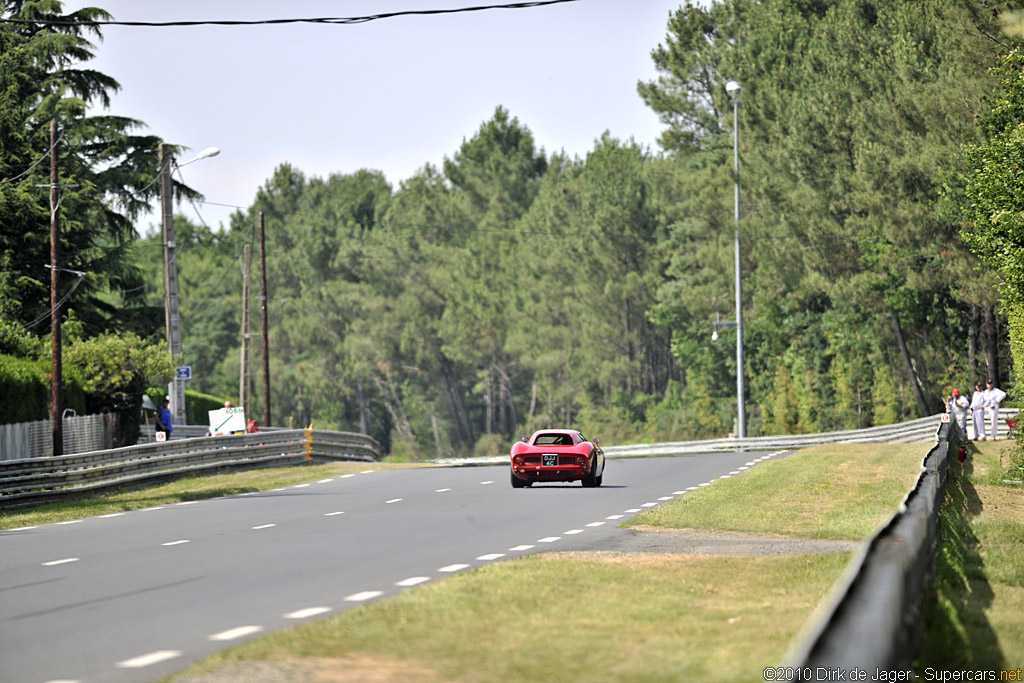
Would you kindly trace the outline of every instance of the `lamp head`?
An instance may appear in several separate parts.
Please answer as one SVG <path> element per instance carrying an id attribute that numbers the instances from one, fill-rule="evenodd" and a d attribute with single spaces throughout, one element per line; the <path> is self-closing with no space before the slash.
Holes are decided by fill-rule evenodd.
<path id="1" fill-rule="evenodd" d="M 712 337 L 711 336 L 712 341 L 717 341 L 718 339 L 718 333 L 716 328 L 713 332 Z"/>
<path id="2" fill-rule="evenodd" d="M 741 89 L 741 85 L 737 81 L 731 80 L 726 83 L 726 89 L 731 97 L 735 98 Z"/>

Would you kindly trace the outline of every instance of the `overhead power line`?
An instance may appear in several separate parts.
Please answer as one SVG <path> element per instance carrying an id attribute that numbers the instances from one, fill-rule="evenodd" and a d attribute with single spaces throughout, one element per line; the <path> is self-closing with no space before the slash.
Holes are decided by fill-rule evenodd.
<path id="1" fill-rule="evenodd" d="M 224 26 L 247 25 L 271 25 L 303 23 L 337 25 L 365 23 L 376 20 L 407 16 L 440 15 L 473 12 L 497 9 L 524 9 L 580 1 L 578 0 L 536 0 L 536 1 L 505 4 L 496 4 L 446 9 L 404 10 L 363 16 L 343 17 L 291 18 L 255 20 L 208 20 L 153 22 L 106 20 L 72 21 L 60 19 L 22 19 L 12 18 L 0 19 L 0 23 L 13 23 L 52 26 L 125 26 L 148 27 L 176 27 L 213 25 Z"/>

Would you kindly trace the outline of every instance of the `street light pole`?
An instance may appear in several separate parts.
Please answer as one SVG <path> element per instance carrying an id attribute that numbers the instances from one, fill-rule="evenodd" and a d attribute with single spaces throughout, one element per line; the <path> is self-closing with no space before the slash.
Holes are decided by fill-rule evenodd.
<path id="1" fill-rule="evenodd" d="M 173 361 L 178 362 L 182 353 L 180 311 L 176 256 L 176 247 L 174 239 L 172 169 L 174 160 L 167 143 L 160 143 L 158 149 L 164 255 L 165 322 L 168 347 Z M 169 387 L 171 402 L 172 425 L 183 425 L 186 421 L 184 380 L 176 375 Z M 193 159 L 180 165 L 183 166 L 203 158 L 219 154 L 219 149 L 211 147 L 203 150 Z"/>
<path id="2" fill-rule="evenodd" d="M 726 85 L 727 91 L 731 97 L 734 107 L 734 205 L 735 227 L 735 287 L 737 342 L 736 352 L 737 366 L 737 436 L 742 439 L 746 437 L 744 397 L 743 333 L 742 328 L 742 296 L 741 273 L 741 250 L 739 224 L 740 220 L 740 201 L 738 147 L 738 107 L 739 101 L 737 97 L 741 87 L 737 81 L 729 81 Z"/>

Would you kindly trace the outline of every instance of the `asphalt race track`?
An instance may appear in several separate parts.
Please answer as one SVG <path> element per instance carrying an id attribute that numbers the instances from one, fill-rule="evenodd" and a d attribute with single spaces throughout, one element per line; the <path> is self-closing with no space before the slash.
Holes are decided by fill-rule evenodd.
<path id="1" fill-rule="evenodd" d="M 536 552 L 595 548 L 624 531 L 616 527 L 630 516 L 725 476 L 735 476 L 776 454 L 756 453 L 608 460 L 602 487 L 586 489 L 574 484 L 543 484 L 512 490 L 507 465 L 379 471 L 335 477 L 279 490 L 200 501 L 0 532 L 0 682 L 9 683 L 150 681 L 248 637 L 324 616 L 483 564 Z"/>

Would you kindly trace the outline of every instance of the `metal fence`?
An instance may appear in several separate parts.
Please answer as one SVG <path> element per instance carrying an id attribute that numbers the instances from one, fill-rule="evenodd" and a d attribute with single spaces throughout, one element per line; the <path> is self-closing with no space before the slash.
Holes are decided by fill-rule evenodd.
<path id="1" fill-rule="evenodd" d="M 380 445 L 369 435 L 317 430 L 278 430 L 273 432 L 176 440 L 81 454 L 15 460 L 0 462 L 0 508 L 31 505 L 106 488 L 131 484 L 145 483 L 219 469 L 281 466 L 313 461 L 338 460 L 377 461 L 381 456 Z"/>
<path id="2" fill-rule="evenodd" d="M 864 545 L 859 556 L 850 565 L 831 603 L 808 628 L 784 668 L 788 680 L 838 680 L 830 677 L 841 671 L 848 677 L 858 670 L 873 675 L 875 671 L 904 672 L 912 669 L 923 631 L 926 592 L 934 577 L 939 526 L 939 511 L 945 494 L 949 452 L 956 448 L 961 438 L 959 431 L 952 422 L 941 422 L 936 434 L 937 442 L 924 459 L 918 480 L 897 511 Z"/>
<path id="3" fill-rule="evenodd" d="M 94 414 L 85 416 L 67 417 L 62 419 L 63 452 L 67 454 L 99 450 L 112 447 L 115 442 L 118 425 L 118 417 L 113 414 Z M 50 420 L 0 425 L 0 461 L 53 456 L 53 426 Z"/>

